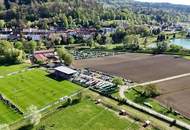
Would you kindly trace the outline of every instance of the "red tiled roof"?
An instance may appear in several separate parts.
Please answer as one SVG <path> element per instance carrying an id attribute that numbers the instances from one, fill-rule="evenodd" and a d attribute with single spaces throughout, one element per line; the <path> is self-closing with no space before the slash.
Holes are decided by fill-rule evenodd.
<path id="1" fill-rule="evenodd" d="M 42 54 L 37 54 L 33 56 L 38 60 L 45 61 L 48 59 Z"/>
<path id="2" fill-rule="evenodd" d="M 35 51 L 34 54 L 41 54 L 50 53 L 54 53 L 54 49 L 49 49 L 51 50 L 45 50 Z"/>

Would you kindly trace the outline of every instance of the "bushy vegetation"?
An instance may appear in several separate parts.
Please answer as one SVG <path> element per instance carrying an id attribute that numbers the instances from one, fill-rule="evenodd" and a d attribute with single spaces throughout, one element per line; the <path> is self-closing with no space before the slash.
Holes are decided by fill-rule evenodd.
<path id="1" fill-rule="evenodd" d="M 119 77 L 114 77 L 112 83 L 116 85 L 116 86 L 120 85 L 124 85 L 124 81 L 123 78 Z"/>
<path id="2" fill-rule="evenodd" d="M 1 40 L 0 43 L 0 63 L 3 64 L 15 64 L 22 63 L 25 58 L 25 54 L 23 50 L 20 50 L 14 47 L 13 43 L 12 43 L 8 41 Z"/>
<path id="3" fill-rule="evenodd" d="M 71 65 L 74 59 L 72 55 L 67 51 L 69 50 L 66 50 L 66 49 L 62 47 L 63 48 L 58 48 L 57 51 L 59 57 L 62 62 L 63 60 L 65 64 L 69 66 L 70 65 Z"/>
<path id="4" fill-rule="evenodd" d="M 160 93 L 157 87 L 155 86 L 157 85 L 151 84 L 149 85 L 143 86 L 142 89 L 142 95 L 143 95 L 149 98 L 153 98 L 159 95 Z"/>
<path id="5" fill-rule="evenodd" d="M 42 116 L 37 107 L 33 105 L 32 105 L 27 108 L 27 112 L 25 114 L 26 121 L 27 119 L 30 125 L 34 125 L 34 126 L 39 124 L 42 117 Z"/>

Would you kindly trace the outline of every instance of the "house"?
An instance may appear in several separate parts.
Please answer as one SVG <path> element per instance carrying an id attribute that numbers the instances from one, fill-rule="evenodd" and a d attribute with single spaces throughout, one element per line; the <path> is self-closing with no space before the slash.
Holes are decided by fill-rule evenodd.
<path id="1" fill-rule="evenodd" d="M 27 39 L 28 39 L 36 41 L 40 41 L 41 40 L 43 36 L 38 34 L 28 34 L 23 36 Z"/>
<path id="2" fill-rule="evenodd" d="M 178 24 L 176 25 L 175 26 L 175 31 L 182 31 L 183 30 L 183 26 L 179 24 Z"/>
<path id="3" fill-rule="evenodd" d="M 50 50 L 46 50 L 36 51 L 34 52 L 31 59 L 32 63 L 36 63 L 41 62 L 45 64 L 50 63 L 54 63 L 59 62 L 59 59 L 54 50 L 55 49 L 48 49 Z"/>
<path id="4" fill-rule="evenodd" d="M 57 78 L 70 79 L 73 75 L 77 73 L 77 71 L 65 66 L 60 66 L 53 69 L 55 70 L 54 74 L 56 77 Z"/>
<path id="5" fill-rule="evenodd" d="M 9 35 L 10 34 L 0 34 L 0 39 L 8 39 Z"/>
<path id="6" fill-rule="evenodd" d="M 190 35 L 190 27 L 187 31 Z"/>
<path id="7" fill-rule="evenodd" d="M 188 29 L 187 30 L 187 38 L 190 38 L 190 28 Z"/>
<path id="8" fill-rule="evenodd" d="M 108 27 L 104 27 L 102 28 L 101 28 L 99 32 L 103 34 L 111 33 L 115 33 L 117 29 L 118 28 Z"/>

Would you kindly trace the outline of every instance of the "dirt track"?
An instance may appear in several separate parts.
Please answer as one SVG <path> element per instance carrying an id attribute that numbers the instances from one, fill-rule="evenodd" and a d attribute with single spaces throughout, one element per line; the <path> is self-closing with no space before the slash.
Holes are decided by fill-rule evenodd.
<path id="1" fill-rule="evenodd" d="M 127 78 L 139 83 L 161 79 L 168 77 L 182 74 L 190 72 L 190 61 L 181 58 L 177 58 L 173 56 L 161 55 L 155 55 L 157 56 L 141 54 L 128 53 L 128 54 L 109 57 L 90 59 L 76 61 L 74 62 L 74 66 L 80 68 L 89 68 L 107 73 L 114 75 L 121 76 L 125 78 Z"/>

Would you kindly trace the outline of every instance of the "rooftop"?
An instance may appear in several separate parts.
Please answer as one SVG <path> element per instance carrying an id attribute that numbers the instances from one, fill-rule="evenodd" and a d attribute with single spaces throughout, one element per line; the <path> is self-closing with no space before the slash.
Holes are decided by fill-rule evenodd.
<path id="1" fill-rule="evenodd" d="M 60 66 L 53 69 L 57 70 L 55 71 L 59 71 L 66 74 L 74 74 L 78 72 L 68 67 L 64 66 Z"/>

